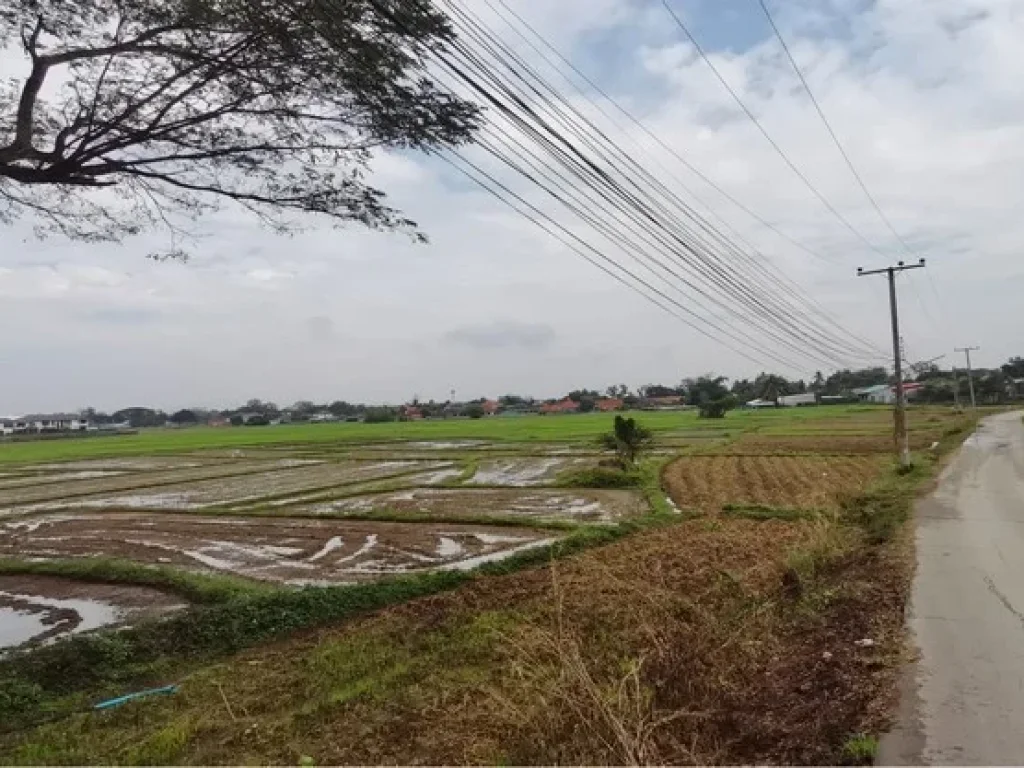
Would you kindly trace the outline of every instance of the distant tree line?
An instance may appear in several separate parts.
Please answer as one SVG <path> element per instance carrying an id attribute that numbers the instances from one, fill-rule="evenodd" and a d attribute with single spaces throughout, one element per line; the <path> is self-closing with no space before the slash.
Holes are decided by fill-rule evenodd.
<path id="1" fill-rule="evenodd" d="M 679 404 L 699 408 L 702 415 L 714 417 L 753 400 L 774 400 L 789 395 L 812 393 L 820 396 L 851 397 L 854 390 L 895 381 L 884 366 L 853 370 L 844 369 L 825 376 L 820 370 L 808 379 L 791 379 L 776 373 L 762 372 L 752 379 L 730 379 L 710 373 L 694 378 L 685 378 L 676 385 L 646 384 L 632 389 L 624 384 L 610 385 L 602 391 L 594 389 L 576 389 L 557 399 L 543 401 L 527 396 L 506 393 L 496 400 L 500 411 L 529 412 L 538 410 L 543 403 L 566 399 L 577 403 L 579 412 L 593 412 L 602 400 L 620 400 L 624 409 L 638 408 L 663 399 L 678 399 Z M 235 408 L 220 409 L 188 408 L 168 413 L 160 409 L 137 406 L 106 413 L 90 407 L 81 410 L 81 415 L 96 424 L 126 424 L 133 428 L 173 425 L 185 426 L 221 420 L 237 425 L 259 425 L 285 421 L 302 422 L 329 417 L 336 420 L 356 419 L 374 423 L 402 420 L 414 412 L 417 418 L 442 418 L 456 416 L 480 418 L 485 415 L 485 398 L 459 402 L 422 401 L 414 397 L 409 405 L 399 408 L 351 403 L 341 400 L 325 403 L 303 400 L 283 409 L 272 402 L 254 398 Z M 914 398 L 916 402 L 938 404 L 968 401 L 969 391 L 966 370 L 943 370 L 933 363 L 910 366 L 906 379 L 923 385 Z M 1024 357 L 1014 356 L 998 368 L 974 370 L 972 375 L 976 397 L 980 403 L 991 404 L 1024 397 Z"/>

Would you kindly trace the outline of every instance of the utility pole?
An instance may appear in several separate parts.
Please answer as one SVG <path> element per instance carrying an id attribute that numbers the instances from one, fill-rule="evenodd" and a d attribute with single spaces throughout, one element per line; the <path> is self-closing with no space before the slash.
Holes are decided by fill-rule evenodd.
<path id="1" fill-rule="evenodd" d="M 956 348 L 955 351 L 965 353 L 966 361 L 966 365 L 972 409 L 976 409 L 976 401 L 975 392 L 973 384 L 973 378 L 970 354 L 973 351 L 979 351 L 981 347 L 972 347 Z"/>
<path id="2" fill-rule="evenodd" d="M 901 339 L 899 329 L 897 297 L 895 279 L 897 273 L 907 270 L 925 267 L 926 263 L 922 257 L 917 264 L 906 265 L 902 260 L 897 265 L 882 269 L 866 271 L 859 267 L 857 273 L 859 277 L 880 274 L 887 274 L 889 286 L 894 364 L 894 371 L 896 382 L 894 420 L 894 447 L 901 465 L 908 468 L 911 464 L 906 416 L 901 357 Z"/>

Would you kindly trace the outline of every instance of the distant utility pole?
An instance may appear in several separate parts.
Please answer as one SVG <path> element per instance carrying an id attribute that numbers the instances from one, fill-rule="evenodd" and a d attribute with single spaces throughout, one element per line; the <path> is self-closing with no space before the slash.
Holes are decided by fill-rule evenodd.
<path id="1" fill-rule="evenodd" d="M 910 466 L 909 438 L 906 418 L 901 356 L 901 339 L 899 329 L 897 297 L 895 281 L 896 274 L 906 270 L 925 267 L 926 263 L 922 257 L 917 264 L 907 265 L 901 260 L 897 265 L 882 269 L 866 271 L 860 267 L 857 271 L 858 276 L 884 274 L 888 276 L 889 286 L 894 364 L 894 370 L 896 381 L 896 401 L 894 413 L 894 442 L 896 453 L 902 466 L 906 467 Z"/>
<path id="2" fill-rule="evenodd" d="M 981 347 L 972 347 L 956 348 L 955 351 L 965 353 L 966 361 L 966 365 L 972 409 L 976 409 L 976 401 L 975 392 L 973 384 L 973 378 L 970 354 L 973 351 L 979 351 Z"/>

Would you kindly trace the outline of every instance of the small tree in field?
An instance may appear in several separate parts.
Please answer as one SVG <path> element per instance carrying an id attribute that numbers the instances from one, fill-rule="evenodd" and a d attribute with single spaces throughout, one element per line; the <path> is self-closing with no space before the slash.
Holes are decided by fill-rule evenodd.
<path id="1" fill-rule="evenodd" d="M 649 448 L 653 440 L 652 432 L 638 423 L 635 419 L 616 415 L 613 431 L 602 436 L 600 442 L 606 449 L 615 451 L 619 462 L 624 469 L 630 469 L 634 467 L 641 454 Z"/>

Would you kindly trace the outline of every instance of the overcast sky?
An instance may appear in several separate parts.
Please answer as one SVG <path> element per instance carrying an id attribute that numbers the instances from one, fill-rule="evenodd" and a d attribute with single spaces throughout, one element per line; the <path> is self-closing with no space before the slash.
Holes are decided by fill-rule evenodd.
<path id="1" fill-rule="evenodd" d="M 412 398 L 480 397 L 512 392 L 544 397 L 583 387 L 675 381 L 705 372 L 752 377 L 761 367 L 710 341 L 624 288 L 437 161 L 396 154 L 377 158 L 373 181 L 430 236 L 430 245 L 416 245 L 403 235 L 332 229 L 313 220 L 307 233 L 277 238 L 241 212 L 229 208 L 204 221 L 189 263 L 155 263 L 145 258 L 160 234 L 112 246 L 34 239 L 27 220 L 0 230 L 0 413 L 128 406 L 229 406 L 254 396 L 284 404 L 300 399 L 397 402 Z M 1014 0 L 774 0 L 778 22 L 837 133 L 881 206 L 911 248 L 929 259 L 928 273 L 909 273 L 900 286 L 906 345 L 913 360 L 953 354 L 953 346 L 981 345 L 975 364 L 996 365 L 1024 350 L 1024 258 L 1024 82 L 1024 2 Z M 830 261 L 811 258 L 731 206 L 648 140 L 636 156 L 685 184 L 841 322 L 884 348 L 889 338 L 886 286 L 881 278 L 857 279 L 854 271 L 900 258 L 899 250 L 848 172 L 753 0 L 671 0 L 727 78 L 783 149 L 839 210 L 886 253 L 870 252 L 815 200 L 732 102 L 657 0 L 508 0 L 509 4 L 671 146 L 746 205 Z M 813 377 L 812 366 L 785 373 Z M 621 135 L 625 147 L 639 137 Z"/>

